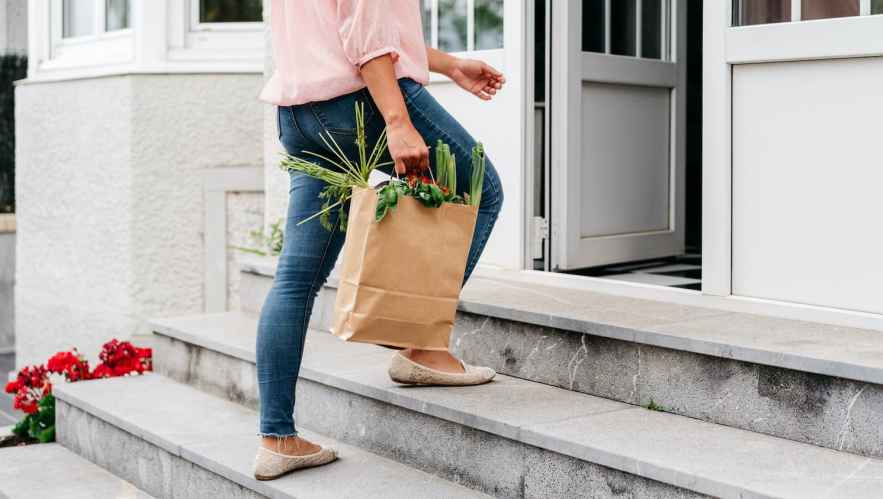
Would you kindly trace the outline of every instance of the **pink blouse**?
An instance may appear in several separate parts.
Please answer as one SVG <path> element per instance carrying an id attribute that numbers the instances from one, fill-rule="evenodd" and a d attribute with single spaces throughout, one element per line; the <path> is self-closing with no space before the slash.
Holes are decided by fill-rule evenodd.
<path id="1" fill-rule="evenodd" d="M 276 68 L 260 95 L 261 100 L 279 105 L 293 105 L 326 100 L 358 90 L 365 86 L 358 67 L 374 58 L 391 53 L 397 56 L 395 70 L 397 78 L 409 77 L 425 85 L 429 80 L 428 62 L 422 30 L 420 2 L 416 0 L 272 0 L 271 13 L 271 26 L 274 58 Z"/>

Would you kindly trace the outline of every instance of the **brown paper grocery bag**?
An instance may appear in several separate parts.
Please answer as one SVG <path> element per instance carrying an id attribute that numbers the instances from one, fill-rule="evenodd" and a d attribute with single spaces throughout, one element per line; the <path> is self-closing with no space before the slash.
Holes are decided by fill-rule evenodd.
<path id="1" fill-rule="evenodd" d="M 380 223 L 375 221 L 377 195 L 373 189 L 355 188 L 352 195 L 334 312 L 333 333 L 345 340 L 408 348 L 447 350 L 477 215 L 477 206 L 446 203 L 438 208 L 425 207 L 413 198 L 401 195 L 395 209 L 390 211 Z"/>

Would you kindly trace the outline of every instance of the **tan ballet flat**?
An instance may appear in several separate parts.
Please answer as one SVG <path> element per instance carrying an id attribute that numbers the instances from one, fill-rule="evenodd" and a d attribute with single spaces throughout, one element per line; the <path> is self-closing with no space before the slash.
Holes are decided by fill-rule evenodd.
<path id="1" fill-rule="evenodd" d="M 465 373 L 451 373 L 439 371 L 419 364 L 399 353 L 393 356 L 388 372 L 390 378 L 397 383 L 412 385 L 464 386 L 484 384 L 492 380 L 497 373 L 492 368 L 472 366 L 461 362 L 464 368 Z"/>
<path id="2" fill-rule="evenodd" d="M 258 449 L 254 465 L 254 477 L 258 480 L 273 480 L 296 470 L 324 465 L 329 463 L 337 459 L 337 454 L 333 449 L 323 448 L 317 452 L 310 454 L 299 456 L 291 456 L 275 452 L 260 445 Z"/>

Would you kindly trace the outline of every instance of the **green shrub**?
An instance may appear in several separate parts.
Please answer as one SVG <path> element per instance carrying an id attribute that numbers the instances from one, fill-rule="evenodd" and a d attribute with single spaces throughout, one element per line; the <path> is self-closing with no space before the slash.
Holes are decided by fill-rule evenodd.
<path id="1" fill-rule="evenodd" d="M 13 81 L 26 77 L 27 63 L 27 58 L 19 55 L 5 55 L 0 57 L 0 213 L 15 212 L 15 192 L 14 188 L 15 168 L 15 137 L 14 114 L 14 94 Z"/>

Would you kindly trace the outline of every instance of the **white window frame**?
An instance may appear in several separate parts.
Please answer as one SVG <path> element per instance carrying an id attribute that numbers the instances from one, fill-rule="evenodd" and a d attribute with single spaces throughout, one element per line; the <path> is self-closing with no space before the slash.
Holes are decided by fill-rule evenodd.
<path id="1" fill-rule="evenodd" d="M 475 50 L 475 43 L 476 36 L 475 29 L 475 20 L 474 16 L 475 6 L 475 0 L 466 0 L 467 6 L 467 46 L 466 51 L 452 52 L 456 54 L 468 53 L 472 54 L 479 53 L 499 51 L 503 50 L 502 48 Z M 438 48 L 439 8 L 439 0 L 432 0 L 431 8 L 430 39 L 430 46 L 434 48 Z M 504 32 L 505 30 L 505 19 L 504 21 Z M 422 12 L 422 3 L 421 5 L 421 14 Z"/>
<path id="2" fill-rule="evenodd" d="M 193 23 L 194 7 L 198 15 L 198 0 L 130 0 L 129 28 L 108 32 L 104 31 L 104 0 L 98 0 L 95 24 L 96 32 L 87 36 L 62 38 L 62 0 L 28 0 L 28 32 L 29 68 L 28 79 L 36 81 L 57 80 L 137 73 L 223 73 L 258 74 L 263 72 L 266 44 L 264 23 L 230 23 L 238 26 L 223 26 L 224 23 Z M 264 1 L 266 10 L 269 2 Z"/>
<path id="3" fill-rule="evenodd" d="M 784 21 L 772 23 L 761 23 L 753 25 L 746 25 L 742 26 L 735 24 L 742 16 L 741 8 L 738 14 L 733 16 L 730 26 L 735 27 L 759 26 L 769 24 L 777 24 L 801 22 L 806 22 L 802 16 L 802 0 L 790 0 L 790 7 L 791 17 L 790 21 Z M 810 21 L 825 21 L 835 19 L 862 17 L 872 15 L 876 15 L 871 13 L 872 7 L 872 0 L 859 0 L 859 14 L 856 16 L 849 16 L 807 20 Z M 733 11 L 738 10 L 734 8 Z"/>
<path id="4" fill-rule="evenodd" d="M 200 0 L 190 0 L 190 31 L 196 32 L 201 31 L 215 31 L 226 32 L 249 31 L 259 31 L 263 29 L 263 22 L 202 22 L 200 19 Z"/>
<path id="5" fill-rule="evenodd" d="M 245 72 L 261 72 L 263 68 L 263 57 L 265 49 L 264 22 L 202 23 L 199 17 L 199 0 L 167 0 L 169 4 L 168 60 L 176 65 L 194 64 L 198 61 L 204 65 L 208 64 L 228 68 L 232 71 Z"/>
<path id="6" fill-rule="evenodd" d="M 503 67 L 505 61 L 504 48 L 474 50 L 475 37 L 474 14 L 475 0 L 467 0 L 467 51 L 451 52 L 452 55 L 459 56 L 463 56 L 484 61 L 494 67 Z M 433 48 L 438 48 L 439 4 L 439 0 L 432 0 L 430 29 L 431 29 L 429 46 Z M 446 76 L 436 73 L 430 73 L 430 83 L 450 81 Z M 505 41 L 507 26 L 504 19 L 503 31 Z M 421 15 L 423 6 L 421 2 Z"/>
<path id="7" fill-rule="evenodd" d="M 95 0 L 96 6 L 93 18 L 93 34 L 71 37 L 63 37 L 63 0 L 50 0 L 47 19 L 49 42 L 45 60 L 41 67 L 45 70 L 90 66 L 123 64 L 132 61 L 134 56 L 133 35 L 130 16 L 130 27 L 121 30 L 105 31 L 106 4 L 104 0 Z"/>

